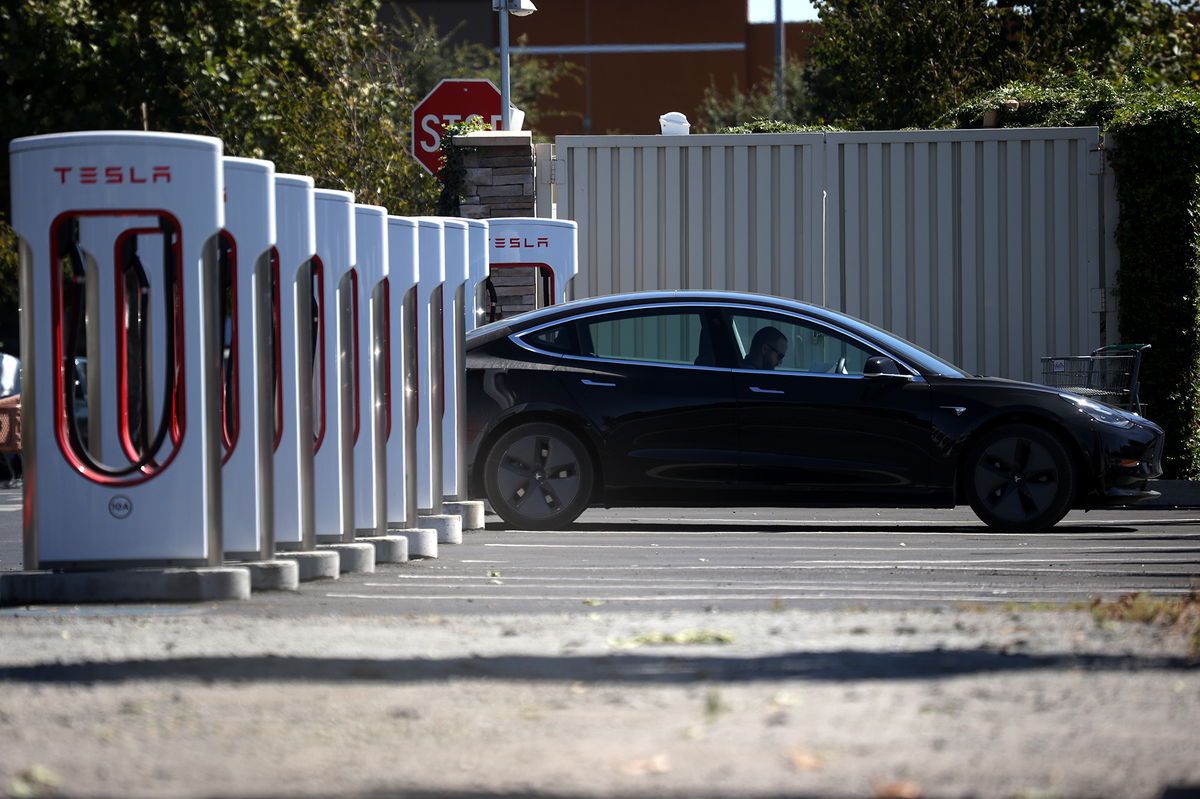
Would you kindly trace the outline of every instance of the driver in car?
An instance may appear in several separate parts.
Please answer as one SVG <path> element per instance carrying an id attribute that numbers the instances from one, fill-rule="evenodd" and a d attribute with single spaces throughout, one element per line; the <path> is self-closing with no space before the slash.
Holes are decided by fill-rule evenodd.
<path id="1" fill-rule="evenodd" d="M 743 367 L 764 370 L 774 370 L 783 360 L 787 354 L 788 342 L 786 337 L 774 326 L 767 326 L 758 330 L 753 336 L 749 350 L 743 360 Z"/>

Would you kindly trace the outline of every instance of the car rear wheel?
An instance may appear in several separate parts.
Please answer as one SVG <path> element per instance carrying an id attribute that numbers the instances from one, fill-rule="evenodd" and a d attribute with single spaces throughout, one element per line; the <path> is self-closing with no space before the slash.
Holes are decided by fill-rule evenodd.
<path id="1" fill-rule="evenodd" d="M 580 515 L 589 503 L 594 481 L 594 469 L 588 450 L 576 435 L 558 425 L 544 421 L 519 425 L 501 436 L 491 448 L 484 464 L 485 491 L 492 508 L 509 524 L 522 529 L 555 529 L 568 525 Z"/>
<path id="2" fill-rule="evenodd" d="M 989 527 L 1004 532 L 1023 533 L 1043 531 L 1052 527 L 1069 511 L 1074 496 L 1076 479 L 1070 455 L 1065 446 L 1052 434 L 1038 427 L 1013 423 L 988 432 L 971 448 L 965 463 L 965 487 L 972 509 Z"/>

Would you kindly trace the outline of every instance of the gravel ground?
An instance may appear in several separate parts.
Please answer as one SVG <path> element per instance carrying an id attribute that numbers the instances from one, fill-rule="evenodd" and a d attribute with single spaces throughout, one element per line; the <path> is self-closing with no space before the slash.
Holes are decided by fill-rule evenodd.
<path id="1" fill-rule="evenodd" d="M 1181 634 L 1134 623 L 1097 625 L 1086 611 L 802 612 L 447 616 L 252 618 L 207 615 L 207 608 L 126 610 L 122 612 L 0 612 L 0 789 L 13 796 L 132 797 L 469 797 L 524 795 L 567 797 L 993 797 L 1019 799 L 1200 796 L 1200 677 Z"/>

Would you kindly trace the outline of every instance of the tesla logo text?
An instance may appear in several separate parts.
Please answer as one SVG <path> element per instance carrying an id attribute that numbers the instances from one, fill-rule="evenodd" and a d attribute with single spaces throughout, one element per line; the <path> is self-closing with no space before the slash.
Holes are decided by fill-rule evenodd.
<path id="1" fill-rule="evenodd" d="M 132 502 L 129 497 L 122 495 L 118 495 L 111 498 L 108 504 L 108 509 L 111 515 L 117 519 L 125 519 L 131 515 L 133 508 Z"/>
<path id="2" fill-rule="evenodd" d="M 526 237 L 512 237 L 508 238 L 493 238 L 493 246 L 496 248 L 545 248 L 551 246 L 548 237 L 540 237 L 533 239 Z"/>
<path id="3" fill-rule="evenodd" d="M 149 174 L 135 166 L 124 167 L 114 166 L 52 167 L 53 171 L 58 174 L 60 186 L 68 183 L 91 184 L 121 184 L 125 183 L 138 184 L 165 182 L 170 183 L 172 179 L 171 167 L 167 165 L 153 166 Z"/>

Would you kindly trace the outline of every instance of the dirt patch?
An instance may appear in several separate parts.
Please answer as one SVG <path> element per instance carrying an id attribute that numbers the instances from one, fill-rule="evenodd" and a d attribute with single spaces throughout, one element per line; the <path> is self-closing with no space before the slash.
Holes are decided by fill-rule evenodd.
<path id="1" fill-rule="evenodd" d="M 758 613 L 244 619 L 204 615 L 46 618 L 0 615 L 0 789 L 14 795 L 143 797 L 492 796 L 688 796 L 1160 797 L 1169 787 L 1200 786 L 1200 673 L 1187 658 L 1187 638 L 1142 623 L 1096 623 L 1088 612 L 781 613 Z"/>

